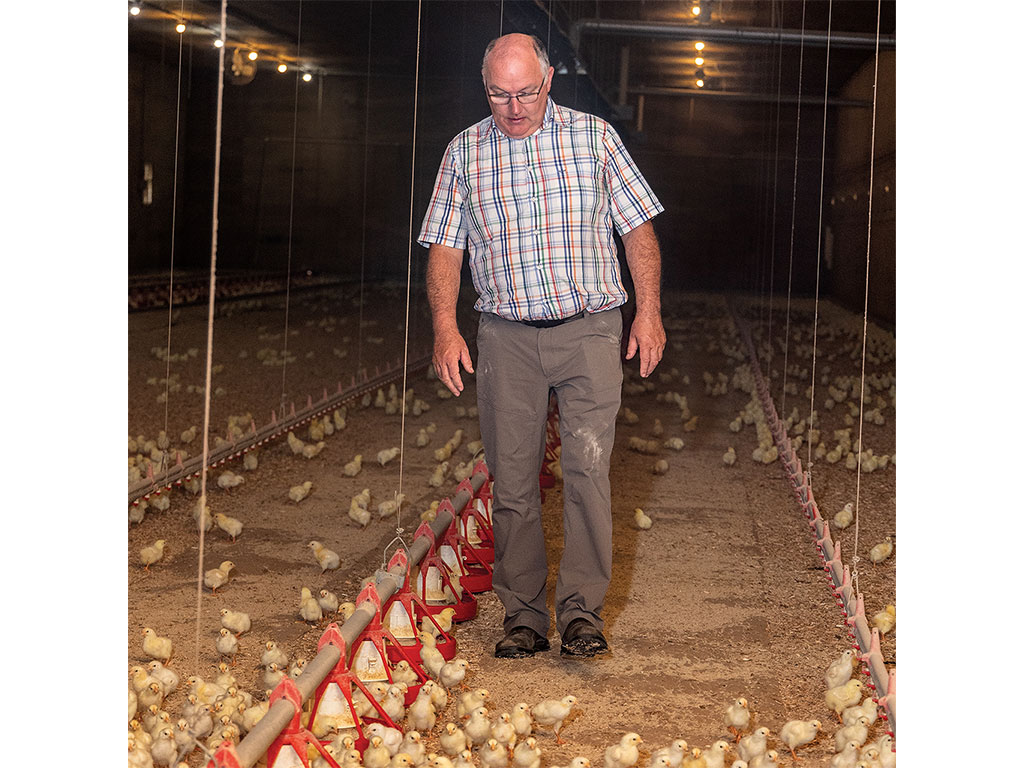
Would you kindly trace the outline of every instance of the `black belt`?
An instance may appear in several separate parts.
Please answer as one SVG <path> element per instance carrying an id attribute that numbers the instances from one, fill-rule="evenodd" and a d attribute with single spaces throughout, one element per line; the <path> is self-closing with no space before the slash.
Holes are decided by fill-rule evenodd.
<path id="1" fill-rule="evenodd" d="M 565 318 L 546 320 L 522 320 L 518 322 L 531 327 L 542 329 L 556 327 L 568 322 L 579 319 L 584 317 L 586 311 L 580 311 L 579 313 Z"/>

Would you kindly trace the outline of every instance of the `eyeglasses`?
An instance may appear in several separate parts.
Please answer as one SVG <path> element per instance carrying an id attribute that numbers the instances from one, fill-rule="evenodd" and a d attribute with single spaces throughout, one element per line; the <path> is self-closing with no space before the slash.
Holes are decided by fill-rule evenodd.
<path id="1" fill-rule="evenodd" d="M 518 100 L 520 104 L 531 104 L 537 101 L 540 93 L 543 89 L 544 84 L 547 79 L 546 75 L 537 91 L 513 95 L 505 93 L 495 94 L 488 92 L 488 97 L 493 104 L 500 105 L 508 105 L 512 99 Z"/>

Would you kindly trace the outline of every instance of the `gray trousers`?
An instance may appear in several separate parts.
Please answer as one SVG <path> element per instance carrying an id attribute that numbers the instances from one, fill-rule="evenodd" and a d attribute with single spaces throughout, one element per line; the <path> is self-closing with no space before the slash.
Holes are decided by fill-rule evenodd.
<path id="1" fill-rule="evenodd" d="M 537 329 L 483 312 L 478 329 L 477 393 L 480 424 L 487 465 L 493 476 L 493 530 L 496 545 L 492 585 L 505 609 L 504 629 L 525 625 L 546 636 L 551 621 L 546 602 L 547 560 L 542 526 L 539 475 L 544 454 L 549 393 L 554 390 L 559 410 L 564 499 L 564 546 L 555 592 L 556 626 L 560 634 L 574 618 L 583 617 L 602 629 L 601 611 L 612 573 L 612 527 L 609 471 L 616 419 L 621 397 L 621 312 L 616 309 L 590 315 L 550 329 Z"/>

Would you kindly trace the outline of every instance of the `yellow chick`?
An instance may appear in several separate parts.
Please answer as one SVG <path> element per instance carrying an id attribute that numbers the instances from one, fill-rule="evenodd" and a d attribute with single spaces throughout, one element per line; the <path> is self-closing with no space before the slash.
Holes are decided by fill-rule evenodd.
<path id="1" fill-rule="evenodd" d="M 730 466 L 734 465 L 736 461 L 736 454 L 735 449 L 731 446 L 729 446 L 724 454 L 723 453 L 722 459 L 723 463 Z"/>
<path id="2" fill-rule="evenodd" d="M 311 622 L 320 621 L 323 617 L 322 610 L 316 599 L 314 598 L 310 589 L 302 586 L 300 598 L 299 615 L 304 621 Z"/>
<path id="3" fill-rule="evenodd" d="M 861 700 L 863 684 L 859 679 L 854 678 L 843 684 L 829 689 L 825 695 L 825 703 L 836 715 L 841 722 L 841 714 L 843 710 L 857 703 Z"/>
<path id="4" fill-rule="evenodd" d="M 244 477 L 229 471 L 225 471 L 218 476 L 217 481 L 217 485 L 222 489 L 228 490 L 237 486 L 244 482 Z"/>
<path id="5" fill-rule="evenodd" d="M 531 714 L 536 725 L 545 726 L 551 726 L 556 737 L 556 742 L 560 745 L 564 743 L 560 736 L 563 721 L 567 718 L 577 701 L 576 696 L 568 695 L 559 700 L 550 699 L 539 702 L 531 708 Z"/>
<path id="6" fill-rule="evenodd" d="M 219 512 L 215 514 L 216 525 L 231 537 L 233 543 L 242 532 L 243 526 L 241 521 L 235 518 Z"/>
<path id="7" fill-rule="evenodd" d="M 636 765 L 639 758 L 639 745 L 643 743 L 641 738 L 636 732 L 630 732 L 623 735 L 618 744 L 606 748 L 604 755 L 604 768 L 630 768 Z M 700 750 L 698 748 L 697 752 L 699 757 Z"/>
<path id="8" fill-rule="evenodd" d="M 372 518 L 370 511 L 364 506 L 358 503 L 354 498 L 350 503 L 350 507 L 348 513 L 349 518 L 362 528 L 364 528 L 368 525 Z"/>
<path id="9" fill-rule="evenodd" d="M 822 723 L 817 720 L 790 720 L 784 724 L 779 732 L 779 738 L 789 749 L 794 760 L 796 760 L 795 748 L 811 743 L 817 736 Z"/>
<path id="10" fill-rule="evenodd" d="M 232 632 L 237 636 L 243 634 L 251 629 L 251 620 L 249 614 L 239 611 L 233 611 L 223 607 L 220 612 L 222 626 Z"/>
<path id="11" fill-rule="evenodd" d="M 449 721 L 445 726 L 443 731 L 439 736 L 439 743 L 443 752 L 450 756 L 455 757 L 468 748 L 469 744 L 465 732 L 454 722 Z"/>
<path id="12" fill-rule="evenodd" d="M 287 436 L 287 442 L 293 454 L 298 455 L 302 453 L 305 443 L 300 439 L 295 436 L 293 432 L 289 432 Z"/>
<path id="13" fill-rule="evenodd" d="M 394 499 L 387 499 L 381 502 L 378 506 L 378 514 L 379 518 L 384 518 L 396 514 L 404 503 L 406 496 L 404 493 L 398 493 Z"/>
<path id="14" fill-rule="evenodd" d="M 682 763 L 682 768 L 708 768 L 707 759 L 704 757 L 703 752 L 698 746 L 691 749 L 691 754 L 688 758 L 684 756 Z"/>
<path id="15" fill-rule="evenodd" d="M 348 477 L 354 477 L 361 471 L 362 463 L 362 454 L 357 454 L 352 461 L 345 464 L 343 468 L 343 474 Z"/>
<path id="16" fill-rule="evenodd" d="M 232 664 L 234 664 L 234 658 L 238 650 L 238 641 L 235 635 L 227 628 L 221 627 L 215 642 L 216 649 L 221 655 L 232 657 Z"/>
<path id="17" fill-rule="evenodd" d="M 265 650 L 261 653 L 260 662 L 261 666 L 268 667 L 271 663 L 275 663 L 279 668 L 284 668 L 288 662 L 288 656 L 272 639 L 265 642 Z"/>
<path id="18" fill-rule="evenodd" d="M 391 448 L 382 450 L 378 452 L 377 457 L 378 463 L 383 467 L 400 454 L 400 448 L 396 446 Z"/>
<path id="19" fill-rule="evenodd" d="M 339 602 L 338 597 L 332 592 L 325 588 L 318 591 L 317 600 L 324 614 L 334 613 L 338 610 Z"/>
<path id="20" fill-rule="evenodd" d="M 854 651 L 851 649 L 846 649 L 828 667 L 825 674 L 826 688 L 830 689 L 844 684 L 851 679 L 854 669 Z"/>
<path id="21" fill-rule="evenodd" d="M 312 486 L 312 481 L 306 481 L 299 485 L 292 486 L 289 491 L 289 499 L 297 503 L 298 503 L 305 499 L 310 493 Z"/>
<path id="22" fill-rule="evenodd" d="M 339 568 L 340 562 L 340 557 L 336 552 L 328 548 L 320 542 L 315 540 L 309 542 L 309 546 L 321 568 L 323 574 L 326 570 Z"/>
<path id="23" fill-rule="evenodd" d="M 750 713 L 747 700 L 741 696 L 732 702 L 727 708 L 725 714 L 725 723 L 729 731 L 734 734 L 734 741 L 739 741 L 741 734 L 748 727 L 750 720 Z"/>
<path id="24" fill-rule="evenodd" d="M 669 470 L 669 465 L 666 459 L 660 459 L 656 461 L 652 469 L 653 473 L 657 475 L 661 475 L 666 474 Z"/>
<path id="25" fill-rule="evenodd" d="M 344 621 L 351 617 L 355 611 L 357 606 L 351 601 L 341 602 L 338 608 L 338 612 L 342 615 Z"/>
<path id="26" fill-rule="evenodd" d="M 884 540 L 878 544 L 874 545 L 869 551 L 869 558 L 873 564 L 877 564 L 888 558 L 893 552 L 892 536 L 886 536 Z"/>
<path id="27" fill-rule="evenodd" d="M 217 590 L 228 583 L 231 571 L 235 568 L 235 564 L 231 561 L 223 561 L 219 567 L 207 570 L 204 575 L 204 584 L 211 589 L 215 595 Z"/>
<path id="28" fill-rule="evenodd" d="M 426 632 L 435 637 L 439 634 L 438 626 L 441 632 L 450 633 L 453 624 L 453 620 L 455 613 L 455 608 L 447 607 L 429 617 L 425 613 L 421 619 L 421 631 Z"/>
<path id="29" fill-rule="evenodd" d="M 150 658 L 159 660 L 167 665 L 172 654 L 173 646 L 171 639 L 158 636 L 154 630 L 146 626 L 142 631 L 143 639 L 142 649 Z"/>
<path id="30" fill-rule="evenodd" d="M 874 614 L 871 621 L 871 627 L 878 629 L 881 636 L 883 636 L 895 628 L 896 620 L 896 610 L 894 604 L 887 604 L 883 610 Z"/>
<path id="31" fill-rule="evenodd" d="M 854 515 L 853 502 L 849 502 L 833 517 L 833 523 L 834 527 L 841 530 L 846 528 L 852 523 Z"/>
<path id="32" fill-rule="evenodd" d="M 741 759 L 747 761 L 748 763 L 753 761 L 755 757 L 762 755 L 767 749 L 767 738 L 770 734 L 769 728 L 762 726 L 750 734 L 741 738 L 737 744 L 737 753 Z"/>
<path id="33" fill-rule="evenodd" d="M 253 471 L 257 469 L 259 464 L 257 452 L 250 450 L 243 455 L 243 468 L 248 471 Z"/>
<path id="34" fill-rule="evenodd" d="M 683 430 L 687 432 L 692 432 L 696 430 L 699 416 L 693 416 L 692 418 L 685 422 L 683 426 Z"/>
<path id="35" fill-rule="evenodd" d="M 663 442 L 664 447 L 677 451 L 682 450 L 685 446 L 684 441 L 678 437 L 670 437 Z"/>
<path id="36" fill-rule="evenodd" d="M 470 664 L 465 659 L 457 658 L 444 664 L 440 669 L 437 676 L 439 680 L 446 688 L 450 689 L 458 685 L 462 685 Z"/>
<path id="37" fill-rule="evenodd" d="M 162 539 L 158 539 L 154 544 L 143 547 L 140 551 L 140 560 L 144 566 L 144 570 L 148 571 L 150 565 L 157 563 L 163 558 L 166 541 Z"/>
<path id="38" fill-rule="evenodd" d="M 640 508 L 636 508 L 634 511 L 634 522 L 636 527 L 642 530 L 650 530 L 653 520 Z"/>

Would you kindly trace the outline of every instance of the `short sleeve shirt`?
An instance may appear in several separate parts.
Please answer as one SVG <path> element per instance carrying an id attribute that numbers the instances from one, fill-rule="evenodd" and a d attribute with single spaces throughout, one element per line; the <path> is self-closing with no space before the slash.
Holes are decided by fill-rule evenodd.
<path id="1" fill-rule="evenodd" d="M 504 135 L 489 117 L 465 130 L 448 143 L 417 242 L 425 246 L 434 243 L 468 251 L 471 273 L 479 297 L 475 309 L 513 320 L 535 320 L 567 317 L 582 311 L 597 312 L 619 306 L 627 300 L 616 256 L 613 228 L 623 235 L 664 210 L 610 124 L 595 116 L 556 105 L 549 97 L 541 129 L 527 138 L 513 139 Z"/>

